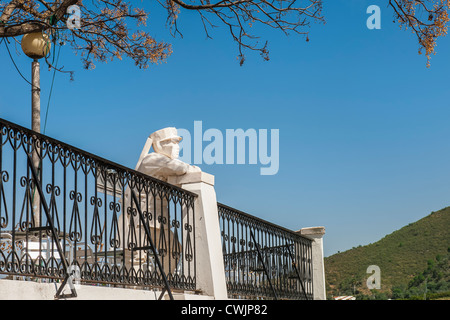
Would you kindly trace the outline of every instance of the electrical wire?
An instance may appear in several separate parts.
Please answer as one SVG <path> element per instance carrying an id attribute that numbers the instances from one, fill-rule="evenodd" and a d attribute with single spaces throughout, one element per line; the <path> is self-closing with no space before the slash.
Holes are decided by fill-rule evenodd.
<path id="1" fill-rule="evenodd" d="M 37 89 L 41 89 L 32 84 L 31 82 L 27 80 L 18 67 L 9 49 L 8 42 L 2 37 L 0 44 L 4 41 L 9 56 L 15 68 L 21 77 L 29 84 Z M 56 68 L 53 68 L 53 73 L 51 85 L 50 89 L 49 94 L 46 111 L 45 118 L 44 126 L 43 130 L 43 134 L 45 134 L 48 117 L 50 102 L 52 94 L 54 83 L 56 72 Z M 58 49 L 58 54 L 57 54 L 55 67 L 57 66 L 59 58 L 61 47 L 60 45 Z M 53 54 L 53 63 L 55 58 L 55 54 Z M 55 53 L 56 48 L 54 47 L 53 53 Z"/>
<path id="2" fill-rule="evenodd" d="M 29 84 L 36 89 L 40 90 L 41 89 L 35 86 L 29 81 L 25 78 L 17 66 L 12 56 L 7 43 L 9 41 L 5 40 L 4 42 L 10 58 L 17 71 L 24 80 Z M 4 38 L 2 39 L 4 40 Z"/>
<path id="3" fill-rule="evenodd" d="M 45 134 L 48 119 L 50 104 L 51 99 L 54 85 L 55 76 L 57 71 L 66 72 L 57 69 L 61 48 L 63 44 L 61 41 L 59 44 L 58 52 L 56 56 L 56 45 L 59 34 L 56 30 L 56 34 L 53 34 L 53 39 L 54 47 L 53 45 L 52 63 L 50 64 L 46 59 L 51 55 L 51 51 L 47 46 L 48 51 L 48 55 L 45 57 L 47 64 L 53 68 L 53 72 L 51 84 L 48 98 L 46 111 L 44 124 L 43 129 L 43 134 Z M 0 45 L 4 41 L 9 56 L 15 68 L 21 77 L 29 84 L 36 89 L 41 90 L 34 85 L 28 80 L 26 78 L 22 73 L 18 67 L 9 49 L 8 42 L 7 38 L 2 37 L 0 41 Z M 53 64 L 55 61 L 55 55 L 56 57 L 56 62 L 54 66 Z M 72 71 L 68 71 L 71 75 L 72 78 Z M 48 46 L 50 42 L 48 42 L 47 45 Z"/>
<path id="4" fill-rule="evenodd" d="M 58 49 L 58 53 L 56 59 L 56 63 L 53 72 L 52 80 L 50 89 L 49 94 L 47 105 L 45 118 L 43 132 L 45 134 L 46 127 L 47 123 L 49 107 L 53 89 L 54 81 L 58 63 L 60 51 L 61 49 L 61 44 Z M 54 48 L 55 48 L 56 42 L 55 40 L 55 43 Z M 54 50 L 55 53 L 55 49 Z M 54 60 L 54 57 L 53 58 Z"/>

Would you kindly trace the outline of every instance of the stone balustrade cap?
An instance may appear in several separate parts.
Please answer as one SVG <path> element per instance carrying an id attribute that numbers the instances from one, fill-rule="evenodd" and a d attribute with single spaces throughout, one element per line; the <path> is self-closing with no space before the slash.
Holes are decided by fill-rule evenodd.
<path id="1" fill-rule="evenodd" d="M 175 185 L 180 185 L 194 183 L 199 183 L 201 182 L 214 186 L 215 178 L 214 180 L 215 176 L 205 172 L 193 172 L 178 176 L 169 176 L 168 179 L 168 183 Z"/>
<path id="2" fill-rule="evenodd" d="M 309 235 L 324 235 L 325 233 L 325 227 L 321 226 L 317 227 L 313 227 L 303 228 L 296 232 L 299 233 L 302 235 L 308 236 Z"/>

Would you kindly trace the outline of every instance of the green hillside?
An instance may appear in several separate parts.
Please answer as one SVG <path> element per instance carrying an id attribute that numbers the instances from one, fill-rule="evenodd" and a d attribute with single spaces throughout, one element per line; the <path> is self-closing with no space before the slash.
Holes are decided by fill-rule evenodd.
<path id="1" fill-rule="evenodd" d="M 392 288 L 407 288 L 413 279 L 429 268 L 439 257 L 447 256 L 450 245 L 450 206 L 439 211 L 435 212 L 416 222 L 410 224 L 392 233 L 375 243 L 359 247 L 325 258 L 325 267 L 327 287 L 327 295 L 330 297 L 338 295 L 373 295 L 367 287 L 366 281 L 370 274 L 366 273 L 368 266 L 373 265 L 379 266 L 381 271 L 381 288 L 377 294 L 384 297 L 392 297 Z"/>
<path id="2" fill-rule="evenodd" d="M 401 285 L 392 288 L 392 299 L 441 299 L 450 300 L 450 247 L 446 256 L 437 255 L 435 260 L 428 260 L 427 262 L 428 266 L 424 271 L 414 277 L 407 286 Z"/>

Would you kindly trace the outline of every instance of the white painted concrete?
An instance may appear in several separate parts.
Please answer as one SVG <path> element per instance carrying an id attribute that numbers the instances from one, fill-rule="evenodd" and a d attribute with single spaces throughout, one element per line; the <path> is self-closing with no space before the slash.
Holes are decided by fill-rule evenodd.
<path id="1" fill-rule="evenodd" d="M 326 300 L 326 291 L 325 276 L 324 265 L 323 242 L 323 237 L 325 233 L 325 227 L 310 227 L 308 228 L 303 228 L 296 232 L 306 237 L 313 240 L 312 245 L 312 253 L 313 275 L 313 292 L 314 300 Z"/>
<path id="2" fill-rule="evenodd" d="M 221 242 L 221 237 L 217 204 L 216 195 L 214 187 L 214 176 L 203 172 L 195 172 L 193 173 L 188 173 L 182 176 L 169 177 L 168 182 L 180 186 L 184 189 L 197 194 L 198 196 L 194 205 L 195 215 L 196 277 L 197 289 L 201 290 L 204 295 L 216 297 L 215 299 L 223 300 L 228 298 L 227 293 Z"/>
<path id="3" fill-rule="evenodd" d="M 0 281 L 0 300 L 53 300 L 60 283 L 39 283 L 31 281 L 9 280 L 4 279 Z M 66 300 L 157 300 L 162 291 L 156 291 L 137 289 L 111 288 L 112 287 L 82 285 L 74 285 L 78 296 L 75 298 L 69 298 Z M 212 297 L 190 293 L 173 293 L 174 300 L 211 300 Z M 168 301 L 169 297 L 166 292 L 163 299 Z M 70 293 L 68 286 L 63 293 Z"/>

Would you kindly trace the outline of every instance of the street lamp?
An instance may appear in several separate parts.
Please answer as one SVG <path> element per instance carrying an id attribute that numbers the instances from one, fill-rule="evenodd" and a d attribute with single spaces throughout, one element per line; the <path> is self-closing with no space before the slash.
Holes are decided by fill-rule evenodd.
<path id="1" fill-rule="evenodd" d="M 31 127 L 33 131 L 40 133 L 40 65 L 38 60 L 46 56 L 50 50 L 51 44 L 48 35 L 42 32 L 34 32 L 26 34 L 22 37 L 21 46 L 24 53 L 29 57 L 33 59 L 32 64 L 32 79 L 31 83 L 32 87 L 31 89 L 32 93 L 32 116 Z M 39 197 L 35 195 L 35 189 L 33 192 L 33 197 L 34 221 L 36 226 L 40 226 L 40 204 Z M 36 149 L 32 155 L 33 165 L 39 173 L 39 162 L 38 150 Z"/>
<path id="2" fill-rule="evenodd" d="M 38 59 L 45 57 L 48 53 L 50 49 L 51 45 L 49 38 L 45 33 L 39 32 L 32 32 L 24 35 L 21 42 L 21 46 L 24 53 L 29 57 L 33 59 L 32 66 L 32 130 L 36 132 L 40 133 L 40 65 Z"/>

